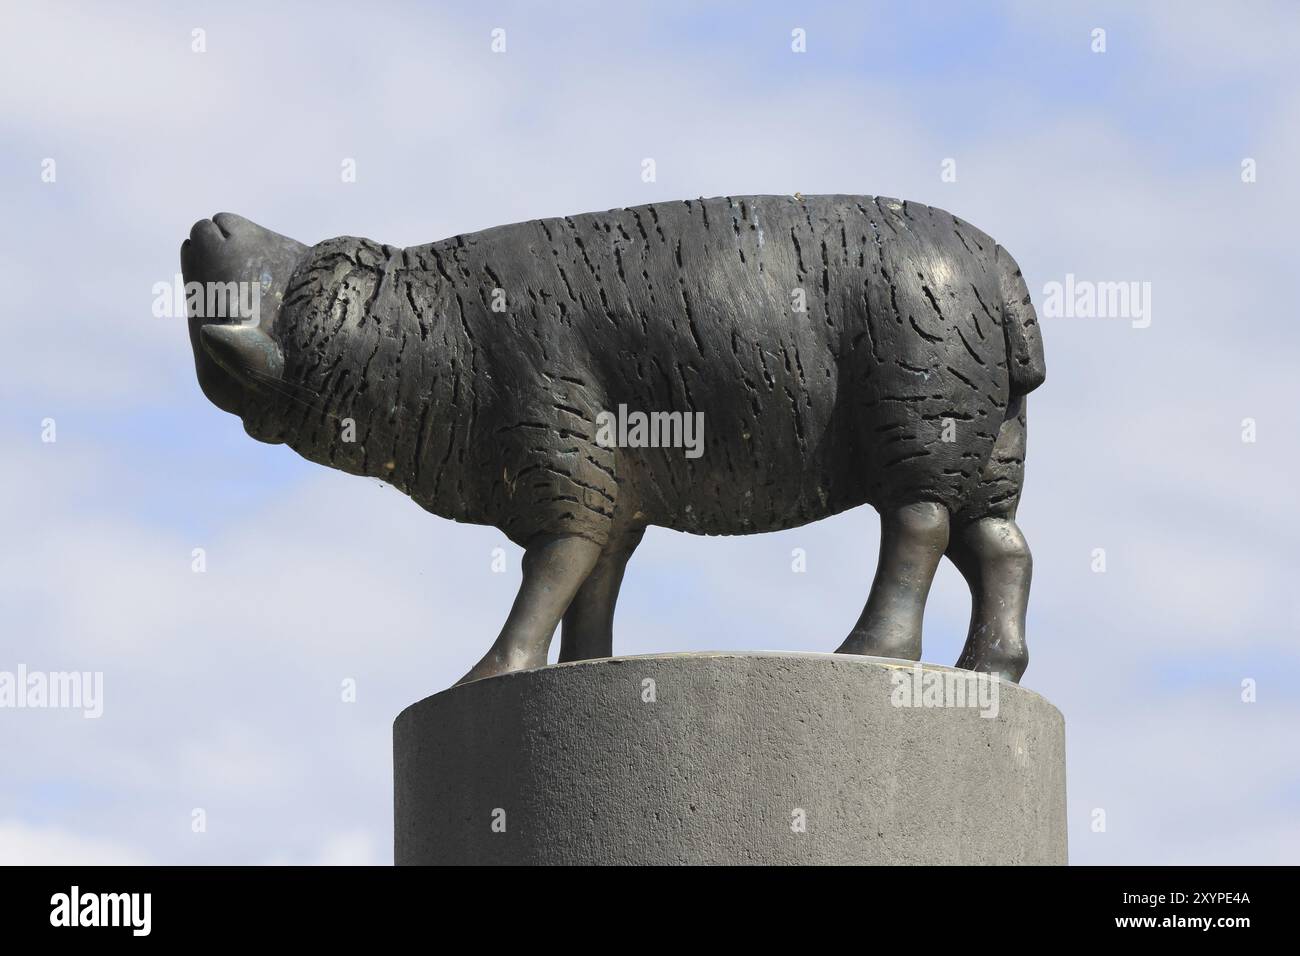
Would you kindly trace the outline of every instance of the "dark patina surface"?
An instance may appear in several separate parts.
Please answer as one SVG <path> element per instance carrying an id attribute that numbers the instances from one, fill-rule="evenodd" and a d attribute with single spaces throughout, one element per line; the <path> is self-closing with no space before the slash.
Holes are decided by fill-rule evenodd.
<path id="1" fill-rule="evenodd" d="M 218 407 L 240 415 L 253 438 L 287 444 L 312 462 L 384 479 L 436 515 L 497 527 L 525 549 L 523 584 L 502 634 L 468 679 L 544 664 L 553 630 L 563 619 L 562 660 L 610 655 L 614 605 L 626 563 L 649 524 L 700 534 L 743 534 L 790 528 L 869 503 L 883 516 L 880 560 L 870 598 L 840 651 L 919 660 L 923 605 L 939 558 L 947 553 L 970 583 L 975 607 L 960 665 L 1019 679 L 1027 663 L 1023 626 L 1032 562 L 1014 518 L 1023 480 L 1026 395 L 1045 378 L 1041 336 L 1023 277 L 1011 256 L 980 230 L 937 208 L 869 196 L 750 196 L 667 203 L 516 224 L 404 249 L 346 236 L 308 247 L 228 213 L 196 224 L 181 253 L 187 282 L 257 281 L 264 291 L 259 325 L 192 316 L 190 329 L 201 386 Z M 704 427 L 699 448 L 613 446 L 601 436 L 601 418 L 619 410 L 692 416 Z"/>

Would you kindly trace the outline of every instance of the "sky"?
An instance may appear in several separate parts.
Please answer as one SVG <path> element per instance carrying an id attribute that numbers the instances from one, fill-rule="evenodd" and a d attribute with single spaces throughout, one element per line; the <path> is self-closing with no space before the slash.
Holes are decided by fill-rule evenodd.
<path id="1" fill-rule="evenodd" d="M 391 721 L 404 706 L 450 685 L 487 650 L 519 585 L 518 551 L 497 530 L 442 521 L 379 482 L 330 471 L 253 440 L 199 394 L 183 319 L 154 315 L 154 286 L 179 272 L 178 248 L 194 220 L 229 210 L 308 243 L 348 234 L 405 246 L 521 220 L 709 195 L 863 193 L 935 204 L 981 227 L 1016 256 L 1042 316 L 1049 378 L 1030 398 L 1027 480 L 1019 520 L 1036 557 L 1028 626 L 1032 662 L 1023 681 L 1066 715 L 1070 860 L 1075 864 L 1300 863 L 1300 597 L 1295 586 L 1300 342 L 1294 298 L 1300 150 L 1300 8 L 1291 3 L 661 3 L 300 4 L 7 4 L 0 46 L 0 201 L 9 227 L 0 243 L 4 345 L 0 357 L 0 670 L 102 672 L 102 716 L 60 709 L 0 709 L 0 863 L 391 863 Z M 876 515 L 864 508 L 785 533 L 706 539 L 652 528 L 630 565 L 616 620 L 616 652 L 835 649 L 863 607 L 879 542 Z M 1149 288 L 1145 318 L 1046 316 L 1045 291 L 1068 278 Z M 970 603 L 961 578 L 945 563 L 927 606 L 924 659 L 952 664 L 964 639 Z M 793 548 L 807 553 L 807 572 L 792 572 Z"/>

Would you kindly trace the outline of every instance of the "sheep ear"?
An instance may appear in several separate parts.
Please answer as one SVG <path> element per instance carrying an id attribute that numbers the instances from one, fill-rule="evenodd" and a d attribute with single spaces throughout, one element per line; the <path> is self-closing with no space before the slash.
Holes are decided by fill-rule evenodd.
<path id="1" fill-rule="evenodd" d="M 278 345 L 271 336 L 259 327 L 246 325 L 220 325 L 210 324 L 202 327 L 200 334 L 204 348 L 220 366 L 247 386 L 256 388 L 282 377 L 284 364 L 283 355 Z"/>

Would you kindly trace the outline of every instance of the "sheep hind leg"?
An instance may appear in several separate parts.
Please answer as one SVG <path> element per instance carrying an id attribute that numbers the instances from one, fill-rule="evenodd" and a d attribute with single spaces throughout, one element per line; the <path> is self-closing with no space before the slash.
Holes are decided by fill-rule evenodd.
<path id="1" fill-rule="evenodd" d="M 1009 405 L 990 458 L 982 472 L 977 490 L 954 519 L 954 531 L 946 554 L 969 584 L 972 598 L 972 611 L 967 640 L 956 666 L 976 671 L 997 674 L 1012 682 L 1018 682 L 1028 665 L 1025 625 L 1033 562 L 1028 544 L 1014 520 L 1023 487 L 1027 429 L 1027 400 L 1016 396 Z"/>
<path id="2" fill-rule="evenodd" d="M 972 611 L 968 637 L 956 666 L 975 671 L 996 674 L 1014 683 L 1019 681 L 1028 665 L 1028 652 L 1025 637 L 1025 622 L 1032 571 L 1032 557 L 1025 538 L 1013 520 L 1001 517 L 986 517 L 966 524 L 954 533 L 947 554 L 969 584 L 972 597 Z"/>
<path id="3" fill-rule="evenodd" d="M 923 611 L 937 566 L 948 544 L 950 514 L 943 505 L 933 502 L 919 502 L 882 511 L 880 554 L 875 577 L 865 608 L 856 624 L 837 652 L 911 660 L 920 660 Z"/>

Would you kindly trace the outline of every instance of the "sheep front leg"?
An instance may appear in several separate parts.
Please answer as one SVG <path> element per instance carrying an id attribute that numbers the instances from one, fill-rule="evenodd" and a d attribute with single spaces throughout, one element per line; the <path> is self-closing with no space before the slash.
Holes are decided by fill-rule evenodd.
<path id="1" fill-rule="evenodd" d="M 556 628 L 572 600 L 595 566 L 602 549 L 599 544 L 576 535 L 541 535 L 528 542 L 522 564 L 523 578 L 521 586 L 501 633 L 487 654 L 459 683 L 545 665 L 550 642 Z"/>

